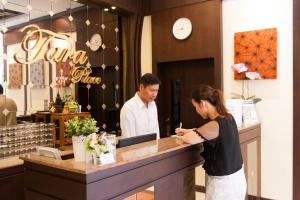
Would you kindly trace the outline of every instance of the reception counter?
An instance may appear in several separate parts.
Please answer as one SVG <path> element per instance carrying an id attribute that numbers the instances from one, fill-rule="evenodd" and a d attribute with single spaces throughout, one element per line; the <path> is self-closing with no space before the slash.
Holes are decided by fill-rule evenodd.
<path id="1" fill-rule="evenodd" d="M 194 192 L 194 188 L 184 184 L 184 179 L 189 171 L 194 172 L 194 168 L 204 162 L 200 154 L 203 149 L 201 144 L 194 145 L 184 144 L 177 138 L 172 137 L 161 139 L 157 141 L 152 141 L 118 149 L 116 155 L 116 162 L 104 165 L 97 165 L 75 162 L 74 159 L 62 160 L 56 160 L 31 154 L 21 157 L 24 161 L 25 172 L 24 176 L 25 192 L 26 199 L 86 199 L 93 200 L 116 199 L 122 199 L 154 185 L 154 198 L 157 200 L 167 200 L 165 199 L 180 200 L 185 199 L 185 195 Z"/>
<path id="2" fill-rule="evenodd" d="M 159 177 L 169 173 L 171 174 L 182 173 L 180 170 L 192 169 L 203 162 L 199 154 L 202 149 L 202 145 L 193 145 L 183 144 L 178 140 L 174 138 L 165 138 L 160 140 L 136 145 L 119 149 L 117 151 L 117 162 L 112 164 L 104 165 L 95 165 L 80 163 L 76 163 L 73 159 L 65 160 L 73 156 L 71 147 L 60 153 L 64 160 L 59 161 L 32 155 L 26 156 L 22 156 L 23 161 L 16 157 L 12 157 L 0 160 L 0 199 L 22 200 L 26 198 L 24 192 L 28 195 L 33 195 L 35 190 L 42 198 L 30 196 L 31 197 L 26 199 L 57 199 L 56 194 L 70 196 L 76 196 L 80 192 L 94 191 L 90 188 L 105 188 L 100 191 L 121 196 L 119 199 L 156 184 L 155 192 L 157 196 L 161 189 L 175 193 L 181 190 L 174 191 L 174 188 L 182 186 L 176 186 L 177 181 L 173 181 L 171 186 L 161 183 L 157 187 Z M 256 124 L 239 130 L 241 147 L 244 161 L 244 167 L 248 184 L 248 193 L 252 196 L 260 196 L 261 181 L 260 142 L 261 135 L 260 124 Z M 38 188 L 50 193 L 51 197 L 44 198 L 44 192 L 39 192 L 33 188 L 37 183 Z M 194 184 L 193 179 L 188 179 L 185 175 L 185 183 L 190 182 L 190 186 L 185 190 L 190 191 Z M 205 192 L 205 185 L 196 185 L 195 190 L 199 192 Z M 91 186 L 87 191 L 83 190 L 87 185 Z M 76 199 L 82 199 L 87 198 L 87 193 L 84 197 Z M 253 160 L 250 156 L 257 155 Z M 251 149 L 255 144 L 256 150 Z M 143 181 L 136 178 L 137 177 L 142 178 Z M 192 174 L 193 170 L 188 171 Z M 109 182 L 100 182 L 104 180 Z M 26 189 L 24 190 L 24 182 Z M 186 199 L 194 199 L 190 197 Z M 195 194 L 191 192 L 188 194 Z"/>

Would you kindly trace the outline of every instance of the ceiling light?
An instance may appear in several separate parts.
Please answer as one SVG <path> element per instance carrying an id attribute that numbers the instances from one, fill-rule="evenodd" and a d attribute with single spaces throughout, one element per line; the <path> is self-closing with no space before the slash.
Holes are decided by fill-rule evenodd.
<path id="1" fill-rule="evenodd" d="M 77 2 L 79 0 L 74 0 L 72 1 Z"/>
<path id="2" fill-rule="evenodd" d="M 104 8 L 104 12 L 105 10 L 106 12 L 110 10 L 108 8 Z"/>
<path id="3" fill-rule="evenodd" d="M 51 9 L 48 13 L 51 17 L 55 14 L 54 13 Z"/>
<path id="4" fill-rule="evenodd" d="M 116 6 L 112 6 L 111 9 L 114 10 L 116 9 Z"/>
<path id="5" fill-rule="evenodd" d="M 28 5 L 25 7 L 29 10 L 27 11 L 31 11 L 32 10 L 32 6 L 30 5 Z"/>

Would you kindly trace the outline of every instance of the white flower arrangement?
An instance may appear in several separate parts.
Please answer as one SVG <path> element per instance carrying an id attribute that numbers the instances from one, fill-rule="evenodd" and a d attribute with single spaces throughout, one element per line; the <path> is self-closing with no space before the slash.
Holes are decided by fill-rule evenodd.
<path id="1" fill-rule="evenodd" d="M 261 79 L 261 77 L 259 73 L 255 71 L 250 71 L 250 69 L 243 63 L 237 63 L 232 66 L 233 71 L 236 71 L 237 73 L 241 73 L 245 72 L 245 76 L 249 79 L 252 80 Z"/>
<path id="2" fill-rule="evenodd" d="M 109 152 L 109 145 L 106 138 L 105 137 L 106 133 L 104 132 L 103 134 L 99 135 L 95 133 L 90 134 L 87 139 L 86 142 L 86 150 L 89 152 L 96 153 L 97 157 L 99 157 L 101 153 L 105 153 Z"/>
<path id="3" fill-rule="evenodd" d="M 246 90 L 247 88 L 247 97 L 245 94 L 245 86 L 244 81 L 243 79 L 242 86 L 242 94 L 231 93 L 234 95 L 239 98 L 241 98 L 244 100 L 252 100 L 254 104 L 262 100 L 254 95 L 250 96 L 249 93 L 249 80 L 253 80 L 262 79 L 259 73 L 255 71 L 253 71 L 243 63 L 232 64 L 232 70 L 240 74 L 243 73 L 245 73 L 245 75 L 247 83 Z"/>

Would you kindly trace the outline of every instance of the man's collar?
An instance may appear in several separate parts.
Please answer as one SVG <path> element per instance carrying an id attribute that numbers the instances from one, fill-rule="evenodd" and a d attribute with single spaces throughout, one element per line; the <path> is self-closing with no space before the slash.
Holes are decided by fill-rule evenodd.
<path id="1" fill-rule="evenodd" d="M 144 103 L 138 94 L 138 92 L 136 92 L 135 97 L 137 101 L 139 107 L 141 108 L 146 105 Z"/>
<path id="2" fill-rule="evenodd" d="M 145 104 L 142 100 L 138 94 L 138 92 L 136 92 L 135 97 L 137 100 L 138 106 L 141 107 L 139 108 L 146 107 Z M 154 103 L 154 101 L 150 102 L 148 102 L 148 107 L 153 105 Z"/>

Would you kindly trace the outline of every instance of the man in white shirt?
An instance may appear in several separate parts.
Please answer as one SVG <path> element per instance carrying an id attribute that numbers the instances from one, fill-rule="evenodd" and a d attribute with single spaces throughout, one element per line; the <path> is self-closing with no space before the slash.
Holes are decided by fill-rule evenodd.
<path id="1" fill-rule="evenodd" d="M 122 133 L 122 137 L 130 137 L 147 134 L 153 133 L 157 133 L 157 139 L 161 138 L 160 137 L 157 110 L 156 104 L 154 100 L 156 99 L 161 82 L 158 77 L 152 74 L 148 73 L 142 76 L 140 82 L 139 90 L 132 98 L 125 102 L 121 110 L 120 115 L 120 121 Z"/>

